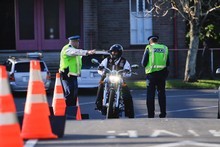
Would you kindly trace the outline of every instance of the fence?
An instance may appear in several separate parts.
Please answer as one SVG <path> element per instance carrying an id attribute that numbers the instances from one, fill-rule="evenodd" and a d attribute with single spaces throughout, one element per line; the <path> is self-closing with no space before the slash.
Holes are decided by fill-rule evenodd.
<path id="1" fill-rule="evenodd" d="M 170 65 L 169 69 L 170 71 L 169 78 L 178 78 L 183 79 L 184 77 L 185 68 L 187 53 L 188 49 L 169 49 L 170 59 Z M 123 53 L 123 55 L 130 63 L 131 64 L 138 64 L 141 68 L 137 69 L 138 76 L 134 76 L 130 79 L 136 79 L 138 80 L 145 79 L 145 76 L 144 67 L 141 67 L 141 60 L 144 52 L 144 49 L 125 49 Z M 52 75 L 52 77 L 55 77 L 55 73 L 58 71 L 59 65 L 59 52 L 55 51 L 53 52 L 49 51 L 51 52 L 43 52 L 43 56 L 44 56 L 43 60 L 47 63 L 49 69 Z M 215 74 L 215 70 L 220 67 L 220 48 L 211 48 L 211 53 L 210 57 L 211 67 L 212 73 Z M 15 51 L 9 51 L 11 52 L 3 51 L 5 52 L 0 52 L 0 64 L 3 64 L 5 60 L 6 60 L 8 56 L 22 56 L 27 53 L 19 53 Z M 200 70 L 199 63 L 201 62 L 201 58 L 202 50 L 204 49 L 199 49 L 197 55 L 196 70 L 197 72 Z"/>
<path id="2" fill-rule="evenodd" d="M 188 49 L 169 49 L 170 62 L 169 71 L 170 71 L 169 78 L 178 78 L 183 79 L 184 77 L 185 67 L 186 63 L 187 53 Z M 132 64 L 138 64 L 141 66 L 141 61 L 144 51 L 144 49 L 126 50 L 125 48 L 123 55 L 126 59 L 127 58 L 131 65 Z M 220 49 L 218 48 L 211 48 L 210 62 L 211 64 L 211 70 L 214 76 L 215 74 L 216 69 L 220 67 L 220 59 L 219 61 L 220 55 Z M 196 66 L 196 73 L 198 74 L 201 69 L 200 65 L 202 58 L 202 53 L 203 49 L 198 49 L 197 55 Z M 145 77 L 144 73 L 144 69 L 145 68 L 141 67 L 136 71 L 138 72 L 138 77 L 132 77 L 135 79 L 144 79 Z"/>

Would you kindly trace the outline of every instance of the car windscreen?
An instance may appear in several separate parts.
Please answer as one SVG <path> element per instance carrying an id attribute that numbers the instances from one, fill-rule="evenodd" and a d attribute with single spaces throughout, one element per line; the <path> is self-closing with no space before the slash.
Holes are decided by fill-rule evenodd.
<path id="1" fill-rule="evenodd" d="M 15 66 L 15 72 L 29 72 L 30 70 L 30 62 L 24 62 L 22 63 L 16 63 Z M 41 65 L 40 69 L 41 67 L 41 71 L 47 71 L 47 70 L 43 62 L 40 62 L 40 67 Z"/>
<path id="2" fill-rule="evenodd" d="M 91 62 L 92 57 L 93 58 L 97 59 L 101 64 L 101 61 L 105 58 L 109 56 L 110 55 L 98 54 L 93 54 L 95 55 L 83 56 L 82 59 L 82 69 L 86 69 L 97 68 L 98 66 L 98 65 Z"/>

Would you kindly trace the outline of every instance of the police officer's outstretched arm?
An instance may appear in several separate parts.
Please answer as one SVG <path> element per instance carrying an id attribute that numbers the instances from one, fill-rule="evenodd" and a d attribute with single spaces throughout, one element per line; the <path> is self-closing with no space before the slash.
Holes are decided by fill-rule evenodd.
<path id="1" fill-rule="evenodd" d="M 89 50 L 77 49 L 79 48 L 80 36 L 76 35 L 74 36 L 72 36 L 68 38 L 69 42 L 68 46 L 65 47 L 65 54 L 68 56 L 85 56 L 93 54 L 95 54 L 95 50 Z"/>
<path id="2" fill-rule="evenodd" d="M 95 50 L 89 50 L 77 49 L 73 47 L 69 46 L 71 47 L 67 48 L 66 53 L 66 55 L 71 56 L 85 56 L 95 54 Z"/>

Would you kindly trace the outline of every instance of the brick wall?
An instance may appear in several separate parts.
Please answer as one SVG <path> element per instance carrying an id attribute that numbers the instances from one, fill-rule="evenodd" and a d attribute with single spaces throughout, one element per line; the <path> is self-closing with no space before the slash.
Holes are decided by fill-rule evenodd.
<path id="1" fill-rule="evenodd" d="M 99 50 L 108 50 L 110 46 L 116 43 L 120 44 L 124 47 L 125 51 L 123 54 L 132 64 L 140 64 L 142 56 L 144 51 L 145 45 L 141 45 L 133 46 L 130 45 L 130 31 L 129 0 L 92 0 L 84 0 L 83 7 L 83 11 L 84 41 L 85 39 L 84 46 L 87 49 L 95 48 Z M 160 36 L 160 42 L 166 44 L 170 48 L 186 48 L 185 39 L 185 24 L 181 16 L 175 14 L 171 11 L 164 17 L 158 17 L 155 15 L 153 15 L 153 34 L 156 34 Z M 170 77 L 183 77 L 185 66 L 185 62 L 186 52 L 181 51 L 179 52 L 176 51 L 171 53 L 170 57 L 171 59 L 171 66 L 170 68 L 171 72 Z M 145 78 L 144 69 L 140 66 L 141 67 L 137 70 L 139 75 L 137 78 L 141 79 Z M 173 39 L 176 38 L 176 40 Z"/>
<path id="2" fill-rule="evenodd" d="M 93 49 L 97 48 L 98 40 L 98 33 L 97 16 L 98 18 L 97 9 L 97 0 L 84 0 L 83 3 L 83 22 L 84 44 L 84 48 L 87 49 Z"/>
<path id="3" fill-rule="evenodd" d="M 145 46 L 134 46 L 136 47 L 130 45 L 130 31 L 129 0 L 92 0 L 94 1 L 88 0 L 84 0 L 83 13 L 83 23 L 84 41 L 85 39 L 84 46 L 86 49 L 95 48 L 103 50 L 103 49 L 107 50 L 113 44 L 117 43 L 122 44 L 123 47 L 129 49 L 138 48 L 142 48 Z M 185 24 L 182 17 L 176 13 L 170 11 L 167 15 L 163 17 L 159 17 L 153 14 L 153 34 L 156 34 L 160 36 L 160 42 L 166 44 L 170 48 L 186 48 L 185 39 Z M 176 40 L 173 39 L 176 38 Z"/>
<path id="4" fill-rule="evenodd" d="M 123 47 L 128 48 L 130 44 L 130 31 L 129 12 L 129 1 L 127 0 L 107 0 L 109 1 L 103 0 L 99 0 L 98 3 L 98 48 L 101 49 L 109 49 L 110 46 L 116 43 L 120 43 Z"/>

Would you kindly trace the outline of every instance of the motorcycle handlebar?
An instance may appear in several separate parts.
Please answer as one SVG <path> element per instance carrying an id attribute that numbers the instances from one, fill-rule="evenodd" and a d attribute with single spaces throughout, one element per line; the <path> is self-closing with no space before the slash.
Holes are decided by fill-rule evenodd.
<path id="1" fill-rule="evenodd" d="M 127 74 L 132 73 L 133 75 L 133 72 L 127 69 L 123 69 L 121 70 L 117 70 L 119 71 L 114 70 L 118 73 L 121 74 L 122 73 L 126 73 Z M 108 69 L 110 68 L 105 68 L 104 66 L 103 70 L 105 70 L 105 73 L 109 73 L 113 71 L 113 70 Z"/>

